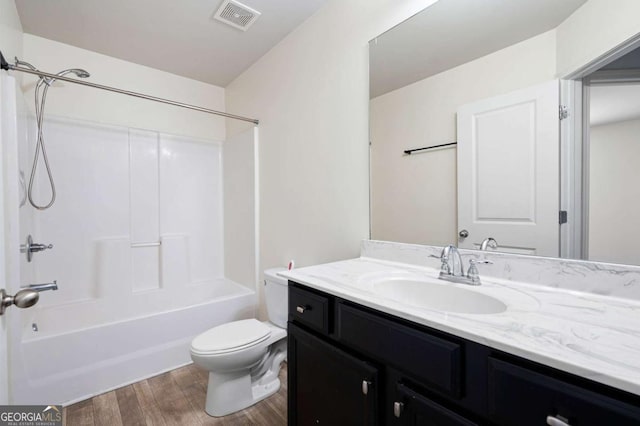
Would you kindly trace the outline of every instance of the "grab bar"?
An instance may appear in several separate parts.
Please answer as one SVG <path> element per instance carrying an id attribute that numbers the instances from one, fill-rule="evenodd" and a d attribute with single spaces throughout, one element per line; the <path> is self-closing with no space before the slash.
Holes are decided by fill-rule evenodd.
<path id="1" fill-rule="evenodd" d="M 19 175 L 20 191 L 22 195 L 21 196 L 19 204 L 19 207 L 23 207 L 26 203 L 27 199 L 27 192 L 25 179 L 24 172 L 20 169 Z"/>
<path id="2" fill-rule="evenodd" d="M 410 149 L 402 151 L 407 155 L 410 155 L 415 152 L 428 150 L 440 148 L 450 146 L 457 145 L 457 142 L 451 142 L 453 143 L 448 143 L 430 146 L 426 147 Z"/>
<path id="3" fill-rule="evenodd" d="M 131 243 L 131 245 L 129 245 L 133 248 L 140 247 L 152 247 L 159 246 L 162 244 L 159 242 L 148 242 L 144 243 Z"/>

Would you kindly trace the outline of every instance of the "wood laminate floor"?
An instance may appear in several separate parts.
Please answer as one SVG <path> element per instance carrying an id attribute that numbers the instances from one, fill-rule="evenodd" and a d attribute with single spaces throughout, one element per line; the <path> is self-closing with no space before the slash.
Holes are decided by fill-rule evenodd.
<path id="1" fill-rule="evenodd" d="M 287 425 L 287 368 L 285 362 L 280 372 L 281 388 L 276 394 L 245 410 L 222 418 L 209 417 L 204 410 L 208 376 L 208 372 L 199 368 L 192 364 L 94 397 L 69 406 L 64 409 L 65 424 L 69 426 L 140 426 L 144 425 L 167 426 L 175 425 L 186 426 L 209 425 L 213 426 L 242 425 L 261 425 L 268 426 Z"/>

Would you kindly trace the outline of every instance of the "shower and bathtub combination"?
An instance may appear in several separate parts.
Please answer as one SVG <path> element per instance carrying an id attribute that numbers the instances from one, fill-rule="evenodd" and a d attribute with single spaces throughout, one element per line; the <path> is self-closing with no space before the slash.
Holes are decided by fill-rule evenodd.
<path id="1" fill-rule="evenodd" d="M 11 308 L 9 325 L 12 404 L 68 404 L 191 362 L 189 348 L 193 337 L 217 325 L 255 316 L 257 268 L 248 258 L 247 268 L 252 270 L 253 282 L 235 282 L 225 276 L 224 169 L 225 150 L 223 142 L 163 133 L 152 129 L 141 129 L 44 115 L 46 97 L 56 96 L 57 79 L 193 109 L 233 118 L 237 116 L 86 82 L 90 72 L 73 68 L 57 74 L 44 73 L 27 63 L 18 61 L 4 68 L 38 75 L 34 116 L 29 110 L 14 78 L 3 73 L 1 77 L 2 124 L 8 123 L 15 137 L 2 138 L 5 161 L 5 199 L 9 206 L 5 220 L 14 224 L 8 234 L 9 258 L 16 270 L 14 275 L 20 286 L 39 291 L 39 302 L 30 309 Z M 251 154 L 245 161 L 254 161 L 258 129 L 252 128 L 227 143 L 243 144 Z M 249 192 L 255 201 L 255 176 L 249 177 L 247 187 L 234 190 Z M 244 226 L 255 235 L 255 205 Z"/>

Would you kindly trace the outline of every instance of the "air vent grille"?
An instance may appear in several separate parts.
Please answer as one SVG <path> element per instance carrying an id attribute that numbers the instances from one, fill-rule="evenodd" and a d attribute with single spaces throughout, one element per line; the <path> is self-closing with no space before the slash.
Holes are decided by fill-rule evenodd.
<path id="1" fill-rule="evenodd" d="M 235 0 L 225 0 L 215 14 L 214 18 L 218 20 L 234 27 L 235 28 L 245 31 L 254 23 L 261 14 L 261 13 Z"/>

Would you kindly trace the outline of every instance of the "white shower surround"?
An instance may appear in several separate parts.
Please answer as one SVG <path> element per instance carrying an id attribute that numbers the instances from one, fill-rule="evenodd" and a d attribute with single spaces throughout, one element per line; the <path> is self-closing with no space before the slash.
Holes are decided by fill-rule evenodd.
<path id="1" fill-rule="evenodd" d="M 12 379 L 13 404 L 70 403 L 176 367 L 190 362 L 189 343 L 194 336 L 215 325 L 255 316 L 255 292 L 224 277 L 222 166 L 222 143 L 59 118 L 45 120 L 47 150 L 55 178 L 59 198 L 51 209 L 39 213 L 27 205 L 20 209 L 20 241 L 31 233 L 36 241 L 54 244 L 55 249 L 35 254 L 32 264 L 21 257 L 21 285 L 58 279 L 59 290 L 42 293 L 40 301 L 34 308 L 22 311 L 16 329 L 19 333 L 16 366 Z M 23 117 L 18 119 L 19 141 L 19 166 L 28 179 L 33 152 L 34 126 Z M 38 172 L 35 195 L 37 200 L 47 199 L 47 184 L 45 173 Z"/>
<path id="2" fill-rule="evenodd" d="M 54 249 L 35 255 L 32 264 L 35 281 L 59 280 L 60 291 L 47 293 L 39 305 L 40 309 L 91 300 L 109 300 L 127 291 L 134 293 L 155 290 L 170 291 L 187 283 L 203 282 L 224 276 L 221 144 L 133 129 L 93 124 L 74 120 L 49 119 L 45 121 L 46 145 L 58 192 L 56 203 L 49 210 L 37 211 L 27 206 L 23 207 L 32 212 L 32 226 L 23 227 L 22 231 L 31 233 L 36 241 L 54 243 Z M 48 200 L 48 180 L 40 167 L 35 194 L 36 200 Z M 109 306 L 114 319 L 139 315 L 139 305 L 129 313 L 123 305 Z M 21 163 L 27 177 L 31 159 L 29 155 Z"/>

